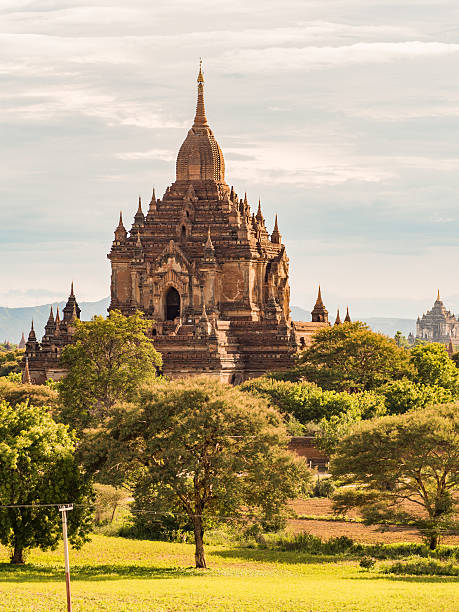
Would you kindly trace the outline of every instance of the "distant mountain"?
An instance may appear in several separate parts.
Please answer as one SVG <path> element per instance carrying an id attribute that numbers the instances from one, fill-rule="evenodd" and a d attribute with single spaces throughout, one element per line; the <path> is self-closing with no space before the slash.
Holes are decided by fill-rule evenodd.
<path id="1" fill-rule="evenodd" d="M 368 324 L 373 331 L 382 333 L 388 336 L 393 337 L 397 331 L 401 331 L 403 335 L 407 336 L 410 332 L 414 333 L 416 328 L 416 319 L 381 317 L 358 317 L 358 319 Z M 293 320 L 304 321 L 311 321 L 311 313 L 297 306 L 292 306 L 291 311 L 291 316 Z"/>
<path id="2" fill-rule="evenodd" d="M 51 304 L 55 312 L 58 305 L 61 312 L 67 302 L 63 301 L 34 307 L 12 308 L 0 307 L 0 341 L 7 340 L 13 343 L 18 343 L 21 337 L 22 332 L 24 331 L 26 339 L 33 319 L 37 336 L 40 340 L 44 332 L 44 328 L 49 316 Z M 83 302 L 79 303 L 81 310 L 81 316 L 82 320 L 89 320 L 95 315 L 105 315 L 111 298 L 107 297 L 95 302 Z"/>
<path id="3" fill-rule="evenodd" d="M 24 330 L 26 338 L 30 329 L 31 320 L 33 319 L 37 337 L 41 338 L 44 332 L 44 327 L 49 316 L 51 303 L 34 307 L 12 308 L 0 307 L 0 341 L 7 340 L 14 343 L 18 343 Z M 396 332 L 400 331 L 406 336 L 415 330 L 415 320 L 402 318 L 370 317 L 360 317 L 359 320 L 365 321 L 373 330 L 393 337 Z M 95 302 L 82 302 L 78 304 L 82 311 L 81 316 L 82 320 L 89 320 L 95 315 L 105 315 L 111 298 L 107 297 Z M 291 313 L 293 320 L 311 321 L 311 313 L 297 306 L 292 306 Z M 52 304 L 55 312 L 56 306 L 62 311 L 66 301 Z"/>

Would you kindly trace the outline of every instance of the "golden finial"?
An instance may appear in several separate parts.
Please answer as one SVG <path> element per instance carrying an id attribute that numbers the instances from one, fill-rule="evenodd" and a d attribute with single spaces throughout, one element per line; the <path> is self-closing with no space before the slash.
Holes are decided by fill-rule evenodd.
<path id="1" fill-rule="evenodd" d="M 204 83 L 204 79 L 202 71 L 202 58 L 200 58 L 200 65 L 199 72 L 197 80 L 198 83 Z"/>

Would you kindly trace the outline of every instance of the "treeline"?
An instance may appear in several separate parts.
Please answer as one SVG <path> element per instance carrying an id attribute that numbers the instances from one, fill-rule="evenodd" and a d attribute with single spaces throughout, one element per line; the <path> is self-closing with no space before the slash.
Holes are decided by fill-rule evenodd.
<path id="1" fill-rule="evenodd" d="M 278 529 L 286 524 L 288 500 L 311 492 L 312 476 L 302 460 L 286 450 L 290 435 L 314 434 L 331 459 L 331 471 L 338 487 L 333 498 L 337 511 L 357 507 L 368 522 L 395 520 L 416 525 L 434 549 L 442 534 L 454 529 L 459 456 L 458 427 L 459 372 L 441 345 L 419 345 L 410 350 L 356 322 L 320 330 L 292 370 L 248 381 L 236 388 L 208 377 L 169 381 L 157 375 L 163 361 L 148 333 L 151 324 L 138 313 L 127 318 L 113 310 L 107 319 L 96 317 L 90 322 L 76 322 L 74 342 L 63 350 L 62 361 L 69 374 L 56 385 L 40 386 L 23 385 L 8 377 L 0 378 L 0 423 L 7 423 L 0 431 L 0 471 L 4 474 L 0 488 L 0 505 L 74 502 L 81 510 L 73 515 L 72 539 L 79 545 L 88 537 L 94 501 L 93 483 L 126 489 L 133 498 L 133 534 L 158 534 L 162 530 L 189 530 L 194 534 L 196 567 L 206 567 L 203 542 L 205 530 L 222 522 L 243 528 Z M 36 508 L 0 508 L 0 542 L 12 548 L 12 561 L 23 559 L 23 552 L 32 546 L 53 547 L 58 538 L 56 509 Z M 20 483 L 14 484 L 7 476 L 13 464 L 22 465 Z M 408 500 L 422 509 L 415 514 L 400 502 Z"/>

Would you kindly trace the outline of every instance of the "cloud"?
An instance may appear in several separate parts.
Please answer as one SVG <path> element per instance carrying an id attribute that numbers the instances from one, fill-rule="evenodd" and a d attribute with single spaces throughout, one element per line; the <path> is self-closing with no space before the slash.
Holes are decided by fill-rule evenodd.
<path id="1" fill-rule="evenodd" d="M 117 158 L 123 160 L 136 160 L 151 159 L 155 159 L 163 161 L 174 161 L 176 157 L 176 153 L 168 150 L 162 149 L 151 149 L 147 151 L 130 152 L 122 153 L 115 154 Z"/>
<path id="2" fill-rule="evenodd" d="M 459 54 L 459 44 L 438 42 L 406 41 L 404 42 L 385 42 L 357 43 L 349 45 L 335 46 L 274 47 L 259 49 L 241 49 L 226 51 L 223 56 L 214 62 L 218 65 L 220 70 L 229 73 L 237 72 L 252 73 L 268 72 L 273 74 L 280 70 L 282 73 L 306 70 L 316 70 L 360 64 L 376 64 L 430 57 L 437 58 Z"/>

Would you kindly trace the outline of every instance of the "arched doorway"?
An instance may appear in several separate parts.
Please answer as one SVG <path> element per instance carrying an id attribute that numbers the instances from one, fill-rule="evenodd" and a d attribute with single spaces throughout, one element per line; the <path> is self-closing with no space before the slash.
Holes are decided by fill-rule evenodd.
<path id="1" fill-rule="evenodd" d="M 165 301 L 166 311 L 166 320 L 171 321 L 180 316 L 180 296 L 178 292 L 174 287 L 170 287 L 167 292 Z"/>

